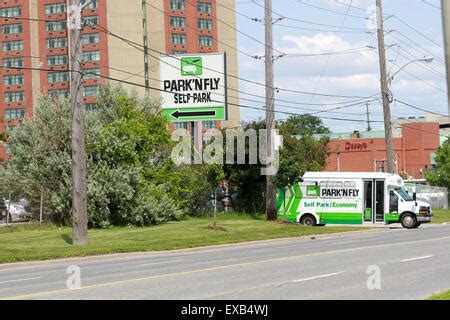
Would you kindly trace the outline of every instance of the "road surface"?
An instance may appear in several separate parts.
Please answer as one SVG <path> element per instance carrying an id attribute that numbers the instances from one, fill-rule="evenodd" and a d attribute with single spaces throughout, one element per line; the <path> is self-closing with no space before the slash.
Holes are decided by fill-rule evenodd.
<path id="1" fill-rule="evenodd" d="M 415 230 L 393 229 L 381 229 L 364 232 L 296 239 L 267 241 L 158 253 L 146 253 L 70 259 L 55 261 L 0 265 L 0 299 L 186 299 L 390 299 L 423 299 L 434 293 L 450 289 L 450 225 L 428 225 Z M 79 270 L 81 284 L 77 282 L 77 270 Z M 72 289 L 79 285 L 81 289 Z"/>

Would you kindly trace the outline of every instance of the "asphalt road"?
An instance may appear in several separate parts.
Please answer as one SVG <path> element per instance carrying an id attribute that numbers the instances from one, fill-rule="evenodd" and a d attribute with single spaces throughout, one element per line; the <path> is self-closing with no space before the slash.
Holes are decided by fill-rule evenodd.
<path id="1" fill-rule="evenodd" d="M 131 254 L 18 264 L 0 265 L 0 298 L 8 299 L 250 299 L 423 299 L 434 293 L 450 289 L 450 225 L 428 225 L 416 230 L 392 229 L 381 229 L 365 232 L 297 239 L 268 241 L 159 253 Z M 68 289 L 67 284 L 68 277 L 67 270 L 69 266 L 78 266 L 80 271 L 81 289 Z"/>

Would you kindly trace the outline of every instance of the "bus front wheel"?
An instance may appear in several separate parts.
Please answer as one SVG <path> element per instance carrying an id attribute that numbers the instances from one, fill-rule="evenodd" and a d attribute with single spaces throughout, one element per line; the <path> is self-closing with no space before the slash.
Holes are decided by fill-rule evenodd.
<path id="1" fill-rule="evenodd" d="M 414 214 L 406 214 L 402 216 L 401 220 L 401 224 L 403 228 L 409 229 L 413 229 L 417 227 L 417 220 Z"/>
<path id="2" fill-rule="evenodd" d="M 308 226 L 316 226 L 317 224 L 317 222 L 314 216 L 307 214 L 309 215 L 305 215 L 300 219 L 300 223 L 303 225 Z"/>

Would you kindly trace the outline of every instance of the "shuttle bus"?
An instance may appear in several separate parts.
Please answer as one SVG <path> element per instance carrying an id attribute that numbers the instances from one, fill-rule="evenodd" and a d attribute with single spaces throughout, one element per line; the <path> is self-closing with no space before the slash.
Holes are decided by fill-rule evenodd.
<path id="1" fill-rule="evenodd" d="M 341 224 L 364 225 L 401 223 L 404 228 L 411 229 L 417 228 L 423 223 L 430 223 L 432 219 L 432 210 L 429 203 L 417 200 L 415 193 L 411 194 L 405 189 L 403 179 L 397 174 L 377 173 L 308 172 L 303 177 L 302 181 L 287 188 L 277 190 L 277 202 L 278 218 L 300 223 L 309 226 L 323 226 L 329 224 Z"/>

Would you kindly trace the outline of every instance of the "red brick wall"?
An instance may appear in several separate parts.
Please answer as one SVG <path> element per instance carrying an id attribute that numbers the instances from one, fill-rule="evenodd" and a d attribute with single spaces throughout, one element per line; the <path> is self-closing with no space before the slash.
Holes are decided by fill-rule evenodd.
<path id="1" fill-rule="evenodd" d="M 404 171 L 415 178 L 424 178 L 420 170 L 431 166 L 431 154 L 435 152 L 439 147 L 440 142 L 439 135 L 439 123 L 427 123 L 419 124 L 407 124 L 402 127 L 402 138 L 394 138 L 395 157 L 398 161 L 398 169 L 400 173 Z M 339 153 L 340 172 L 350 171 L 357 172 L 373 172 L 375 169 L 374 160 L 386 160 L 386 155 L 385 140 L 379 138 L 375 139 L 360 139 L 338 140 L 331 141 L 329 145 L 331 154 L 329 155 L 326 171 L 334 172 L 338 171 L 338 163 L 337 158 Z"/>

